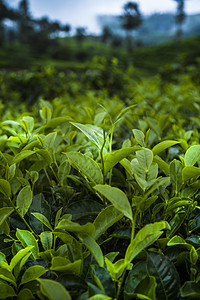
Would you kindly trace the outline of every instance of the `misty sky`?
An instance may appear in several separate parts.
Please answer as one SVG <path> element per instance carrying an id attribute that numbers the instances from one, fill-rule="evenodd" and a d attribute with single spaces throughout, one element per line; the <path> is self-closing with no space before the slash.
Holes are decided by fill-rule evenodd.
<path id="1" fill-rule="evenodd" d="M 58 20 L 64 24 L 68 23 L 74 28 L 80 26 L 87 27 L 87 31 L 90 33 L 99 33 L 100 31 L 96 18 L 97 15 L 105 14 L 120 15 L 123 10 L 123 5 L 129 1 L 123 0 L 29 0 L 30 8 L 31 13 L 33 17 L 38 18 L 42 16 L 48 16 L 52 20 Z M 174 0 L 135 0 L 138 4 L 142 14 L 150 14 L 156 12 L 175 12 L 177 4 Z M 186 13 L 194 14 L 195 13 L 200 13 L 200 0 L 186 0 L 185 9 Z M 6 0 L 9 5 L 15 7 L 19 4 L 19 0 Z"/>

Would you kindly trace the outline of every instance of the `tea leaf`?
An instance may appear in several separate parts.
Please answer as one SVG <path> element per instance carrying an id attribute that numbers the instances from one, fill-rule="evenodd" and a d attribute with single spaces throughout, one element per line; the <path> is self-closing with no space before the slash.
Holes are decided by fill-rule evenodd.
<path id="1" fill-rule="evenodd" d="M 37 279 L 45 273 L 48 271 L 43 267 L 38 265 L 39 266 L 32 266 L 27 269 L 24 273 L 22 277 L 20 285 L 24 284 L 26 283 Z"/>
<path id="2" fill-rule="evenodd" d="M 35 212 L 36 213 L 30 213 L 39 220 L 48 228 L 52 231 L 53 230 L 51 225 L 49 221 L 43 214 Z"/>
<path id="3" fill-rule="evenodd" d="M 64 286 L 59 283 L 59 282 L 49 279 L 37 279 L 37 280 L 40 284 L 40 290 L 42 294 L 50 300 L 56 300 L 60 299 L 71 300 L 71 297 L 69 293 L 64 287 Z"/>
<path id="4" fill-rule="evenodd" d="M 93 182 L 101 184 L 103 183 L 103 175 L 99 166 L 93 159 L 88 156 L 82 154 L 77 152 L 71 152 L 67 153 L 67 156 L 71 165 L 77 170 L 81 173 L 81 175 L 85 176 L 90 180 Z"/>
<path id="5" fill-rule="evenodd" d="M 146 148 L 141 150 L 140 150 L 136 152 L 136 156 L 138 161 L 140 165 L 144 170 L 146 172 L 148 171 L 153 161 L 153 155 L 152 151 Z"/>
<path id="6" fill-rule="evenodd" d="M 104 168 L 105 174 L 107 174 L 109 170 L 113 168 L 117 163 L 126 157 L 135 152 L 135 148 L 134 147 L 130 147 L 128 148 L 124 148 L 114 151 L 110 153 L 106 153 L 103 158 L 104 162 Z"/>
<path id="7" fill-rule="evenodd" d="M 121 218 L 125 215 L 121 213 L 113 206 L 111 205 L 107 207 L 100 212 L 94 221 L 95 231 L 94 236 L 93 236 L 96 241 L 108 228 L 121 219 Z"/>
<path id="8" fill-rule="evenodd" d="M 179 192 L 182 186 L 182 172 L 183 166 L 180 161 L 179 161 L 175 159 L 170 164 L 170 177 L 172 185 L 173 188 L 176 194 Z"/>
<path id="9" fill-rule="evenodd" d="M 200 156 L 200 145 L 194 145 L 192 146 L 186 151 L 184 159 L 185 165 L 186 166 L 193 166 L 197 161 Z"/>
<path id="10" fill-rule="evenodd" d="M 53 240 L 53 236 L 52 232 L 46 231 L 45 231 L 41 233 L 40 236 L 41 242 L 44 249 L 44 250 L 48 250 L 52 248 Z"/>
<path id="11" fill-rule="evenodd" d="M 133 219 L 131 206 L 127 197 L 125 193 L 119 189 L 115 187 L 112 187 L 108 185 L 97 185 L 93 188 L 99 192 L 111 202 L 115 208 L 122 212 L 125 216 L 131 220 Z"/>
<path id="12" fill-rule="evenodd" d="M 17 227 L 16 236 L 20 242 L 21 242 L 23 247 L 32 246 L 34 246 L 35 247 L 30 250 L 31 251 L 34 258 L 35 259 L 39 258 L 38 257 L 39 250 L 37 242 L 32 233 L 27 230 L 21 230 L 18 228 Z"/>
<path id="13" fill-rule="evenodd" d="M 24 249 L 21 249 L 15 256 L 14 255 L 10 263 L 11 270 L 15 269 L 14 268 L 25 255 L 26 257 L 26 254 L 35 246 L 29 246 Z"/>
<path id="14" fill-rule="evenodd" d="M 4 224 L 2 223 L 8 218 L 6 217 L 10 217 L 8 216 L 11 215 L 14 210 L 14 208 L 10 207 L 2 207 L 4 208 L 0 208 L 0 225 Z"/>
<path id="15" fill-rule="evenodd" d="M 5 299 L 5 298 L 17 296 L 14 290 L 10 285 L 3 283 L 1 283 L 0 294 L 0 299 Z"/>
<path id="16" fill-rule="evenodd" d="M 140 130 L 136 129 L 134 129 L 132 130 L 136 140 L 138 144 L 142 146 L 143 147 L 145 147 L 145 137 L 144 133 Z"/>
<path id="17" fill-rule="evenodd" d="M 28 157 L 34 154 L 35 152 L 36 151 L 29 150 L 26 150 L 22 151 L 16 155 L 13 159 L 12 164 L 16 163 L 16 164 Z"/>
<path id="18" fill-rule="evenodd" d="M 159 143 L 153 147 L 152 151 L 154 155 L 154 156 L 168 148 L 175 145 L 179 143 L 178 141 L 168 140 L 164 141 L 163 141 Z"/>
<path id="19" fill-rule="evenodd" d="M 20 214 L 20 215 L 24 217 L 24 216 L 27 212 L 32 202 L 32 198 L 33 196 L 32 191 L 30 185 L 29 186 L 25 186 L 19 193 L 17 197 L 16 203 L 16 207 Z"/>
<path id="20" fill-rule="evenodd" d="M 10 197 L 11 191 L 10 183 L 7 181 L 3 179 L 0 179 L 0 192 L 4 194 L 4 197 L 5 195 L 8 199 Z"/>

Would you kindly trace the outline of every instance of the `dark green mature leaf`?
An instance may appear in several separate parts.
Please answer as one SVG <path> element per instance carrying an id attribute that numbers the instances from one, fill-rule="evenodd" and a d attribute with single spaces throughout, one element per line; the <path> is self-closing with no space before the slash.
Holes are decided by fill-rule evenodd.
<path id="1" fill-rule="evenodd" d="M 192 281 L 186 281 L 183 286 L 182 286 L 180 291 L 181 293 L 181 297 L 188 297 L 194 299 L 199 299 L 200 297 L 200 284 Z"/>
<path id="2" fill-rule="evenodd" d="M 114 206 L 111 205 L 107 207 L 100 212 L 94 221 L 95 231 L 94 236 L 93 236 L 96 241 L 108 228 L 121 219 L 124 215 L 124 214 L 119 212 Z"/>
<path id="3" fill-rule="evenodd" d="M 11 215 L 14 210 L 14 208 L 10 207 L 2 207 L 4 208 L 0 208 L 0 225 L 2 225 L 5 220 Z"/>
<path id="4" fill-rule="evenodd" d="M 32 202 L 33 193 L 32 192 L 30 185 L 23 187 L 22 189 L 19 193 L 17 197 L 16 203 L 16 207 L 21 216 L 25 217 L 24 216 L 27 212 Z"/>
<path id="5" fill-rule="evenodd" d="M 200 156 L 200 145 L 193 145 L 186 151 L 184 159 L 185 165 L 186 166 L 193 166 L 197 161 Z"/>
<path id="6" fill-rule="evenodd" d="M 156 279 L 157 284 L 156 293 L 156 299 L 159 300 L 169 299 L 172 300 L 177 300 L 178 298 L 179 291 L 180 287 L 180 280 L 179 275 L 174 265 L 167 257 L 162 254 L 154 252 L 148 252 L 148 255 L 147 266 L 149 274 L 155 277 Z"/>
<path id="7" fill-rule="evenodd" d="M 124 288 L 127 293 L 134 293 L 136 289 L 139 284 L 147 275 L 147 265 L 146 261 L 139 261 L 138 263 L 134 265 L 131 271 L 129 272 L 125 282 L 125 288 Z"/>
<path id="8" fill-rule="evenodd" d="M 17 296 L 17 300 L 31 300 L 35 299 L 35 298 L 30 290 L 26 288 L 24 288 L 21 290 L 20 291 Z"/>
<path id="9" fill-rule="evenodd" d="M 10 196 L 11 192 L 11 188 L 9 182 L 3 179 L 0 179 L 0 192 L 4 194 L 4 197 L 5 195 L 8 199 Z"/>
<path id="10" fill-rule="evenodd" d="M 1 283 L 0 286 L 0 299 L 4 299 L 9 297 L 13 297 L 17 295 L 16 294 L 14 290 L 10 285 L 3 283 Z"/>
<path id="11" fill-rule="evenodd" d="M 105 174 L 107 174 L 109 170 L 113 168 L 117 163 L 126 157 L 135 152 L 135 148 L 133 147 L 128 147 L 126 148 L 122 148 L 118 150 L 113 151 L 109 153 L 106 153 L 103 158 L 104 162 L 104 170 Z"/>
<path id="12" fill-rule="evenodd" d="M 103 182 L 103 175 L 99 166 L 96 161 L 93 160 L 93 159 L 86 155 L 76 152 L 70 152 L 66 154 L 68 155 L 67 156 L 71 165 L 77 170 L 81 173 L 81 175 L 85 176 L 90 180 L 98 184 L 102 184 Z"/>
<path id="13" fill-rule="evenodd" d="M 100 281 L 105 291 L 105 294 L 109 296 L 114 298 L 115 296 L 116 291 L 114 283 L 111 278 L 109 272 L 105 269 L 104 269 L 97 265 L 93 265 L 92 268 L 92 274 L 97 277 Z"/>
<path id="14" fill-rule="evenodd" d="M 23 247 L 32 246 L 34 246 L 35 247 L 30 250 L 31 251 L 34 258 L 35 259 L 39 258 L 38 254 L 39 252 L 38 244 L 35 238 L 32 233 L 27 230 L 21 230 L 17 228 L 16 235 L 16 236 L 21 243 Z"/>
<path id="15" fill-rule="evenodd" d="M 60 299 L 71 300 L 71 297 L 69 293 L 60 283 L 53 280 L 47 279 L 37 279 L 40 285 L 40 290 L 42 294 L 50 300 L 56 300 Z"/>
<path id="16" fill-rule="evenodd" d="M 108 185 L 97 185 L 93 188 L 99 192 L 111 202 L 115 208 L 122 212 L 126 217 L 132 220 L 133 218 L 132 214 L 132 210 L 128 199 L 125 193 L 119 189 Z"/>

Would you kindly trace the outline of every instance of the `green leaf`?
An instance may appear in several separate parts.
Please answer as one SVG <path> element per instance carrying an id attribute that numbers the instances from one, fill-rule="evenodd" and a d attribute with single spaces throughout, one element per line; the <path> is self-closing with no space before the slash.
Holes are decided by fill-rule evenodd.
<path id="1" fill-rule="evenodd" d="M 61 272 L 74 274 L 81 275 L 82 265 L 82 260 L 80 259 L 73 262 L 72 262 L 64 257 L 56 256 L 57 257 L 53 257 L 52 262 L 51 270 Z"/>
<path id="2" fill-rule="evenodd" d="M 2 267 L 0 267 L 0 279 L 1 279 L 13 284 L 16 288 L 17 287 L 16 280 L 12 273 L 6 269 L 5 269 Z M 1 289 L 1 283 L 0 285 L 0 291 Z"/>
<path id="3" fill-rule="evenodd" d="M 186 151 L 184 159 L 185 165 L 186 166 L 193 166 L 197 161 L 200 156 L 200 145 L 193 145 Z"/>
<path id="4" fill-rule="evenodd" d="M 64 287 L 63 285 L 56 281 L 48 279 L 37 279 L 37 280 L 40 284 L 40 290 L 42 294 L 50 300 L 56 300 L 60 299 L 67 300 L 71 300 L 71 297 L 69 293 Z"/>
<path id="5" fill-rule="evenodd" d="M 12 161 L 12 164 L 16 163 L 16 164 L 20 162 L 26 158 L 34 154 L 35 152 L 36 151 L 29 150 L 25 150 L 23 151 L 22 151 L 15 156 Z"/>
<path id="6" fill-rule="evenodd" d="M 152 300 L 156 300 L 156 289 L 157 285 L 156 280 L 153 276 L 146 276 L 139 284 L 136 289 L 135 292 L 135 293 L 138 297 L 140 295 L 148 297 L 146 298 Z"/>
<path id="7" fill-rule="evenodd" d="M 51 118 L 52 113 L 50 108 L 48 106 L 44 106 L 40 111 L 41 118 L 46 121 L 46 122 L 50 120 Z"/>
<path id="8" fill-rule="evenodd" d="M 69 160 L 67 160 L 63 162 L 59 165 L 58 170 L 58 177 L 60 185 L 63 185 L 64 183 L 64 181 L 69 174 L 70 172 L 71 167 L 68 161 Z"/>
<path id="9" fill-rule="evenodd" d="M 37 265 L 36 266 L 32 266 L 27 269 L 24 273 L 22 277 L 20 285 L 24 284 L 26 283 L 37 279 L 41 276 L 48 271 L 48 269 L 47 271 L 44 267 Z"/>
<path id="10" fill-rule="evenodd" d="M 31 251 L 30 250 L 35 246 L 29 246 L 24 249 L 22 249 L 18 252 L 17 253 L 12 259 L 10 263 L 10 267 L 12 271 L 13 270 L 17 264 L 21 261 L 24 256 L 26 256 L 27 253 Z"/>
<path id="11" fill-rule="evenodd" d="M 67 152 L 67 156 L 71 165 L 77 170 L 81 173 L 82 176 L 86 176 L 87 178 L 93 182 L 101 184 L 103 183 L 103 175 L 99 166 L 96 161 L 93 160 L 93 159 L 86 155 L 76 152 L 69 152 L 68 154 Z"/>
<path id="12" fill-rule="evenodd" d="M 170 177 L 173 189 L 175 192 L 176 195 L 181 189 L 182 185 L 182 174 L 183 166 L 181 162 L 175 159 L 170 163 Z"/>
<path id="13" fill-rule="evenodd" d="M 56 231 L 58 229 L 64 229 L 68 231 L 71 231 L 78 234 L 79 233 L 87 234 L 93 236 L 95 231 L 95 228 L 93 224 L 89 222 L 83 225 L 81 225 L 79 224 L 66 219 L 62 219 L 57 223 L 59 224 L 55 227 Z"/>
<path id="14" fill-rule="evenodd" d="M 56 130 L 55 132 L 53 132 L 49 133 L 46 137 L 45 135 L 44 142 L 44 148 L 48 150 L 52 148 L 53 148 L 53 147 L 57 134 Z"/>
<path id="15" fill-rule="evenodd" d="M 68 122 L 70 122 L 68 121 L 72 119 L 69 117 L 55 117 L 57 118 L 52 118 L 51 120 L 46 123 L 46 127 L 53 128 L 53 129 Z"/>
<path id="16" fill-rule="evenodd" d="M 132 158 L 131 165 L 131 169 L 136 181 L 137 181 L 138 184 L 142 189 L 144 191 L 147 189 L 148 185 L 147 181 L 146 180 L 146 173 L 144 169 L 142 168 L 137 159 L 138 158 L 134 158 L 133 160 Z"/>
<path id="17" fill-rule="evenodd" d="M 5 299 L 5 298 L 17 296 L 14 290 L 10 285 L 3 283 L 1 283 L 0 286 L 0 299 Z"/>
<path id="18" fill-rule="evenodd" d="M 32 246 L 34 246 L 35 247 L 30 250 L 31 251 L 34 258 L 35 259 L 39 258 L 38 256 L 39 250 L 37 242 L 35 238 L 32 233 L 27 230 L 21 230 L 17 228 L 16 235 L 16 236 L 20 242 L 21 242 L 23 247 Z"/>
<path id="19" fill-rule="evenodd" d="M 0 208 L 0 225 L 4 224 L 3 223 L 7 218 L 8 217 L 11 215 L 14 210 L 14 208 L 10 207 L 2 207 L 4 208 Z"/>
<path id="20" fill-rule="evenodd" d="M 153 161 L 153 152 L 150 150 L 146 148 L 141 150 L 140 150 L 136 152 L 136 156 L 138 161 L 140 165 L 144 170 L 145 172 L 149 172 L 148 171 Z"/>
<path id="21" fill-rule="evenodd" d="M 109 272 L 112 279 L 117 282 L 122 275 L 126 269 L 129 263 L 127 262 L 123 259 L 118 260 L 114 263 L 113 263 L 106 257 L 105 256 L 105 261 L 108 272 Z"/>
<path id="22" fill-rule="evenodd" d="M 104 164 L 104 170 L 105 174 L 107 174 L 109 170 L 113 168 L 117 163 L 126 157 L 135 152 L 135 148 L 133 147 L 129 147 L 125 148 L 122 148 L 118 150 L 114 151 L 110 153 L 106 153 L 103 158 Z"/>
<path id="23" fill-rule="evenodd" d="M 153 147 L 152 151 L 154 155 L 154 156 L 168 148 L 175 145 L 179 143 L 178 141 L 168 140 L 164 141 L 163 141 L 159 143 Z"/>
<path id="24" fill-rule="evenodd" d="M 29 116 L 25 116 L 27 117 L 23 117 L 22 121 L 20 121 L 21 126 L 22 125 L 26 132 L 31 133 L 34 128 L 34 118 Z"/>
<path id="25" fill-rule="evenodd" d="M 89 250 L 95 258 L 99 265 L 99 266 L 103 268 L 104 266 L 104 260 L 102 251 L 100 247 L 92 237 L 88 235 L 81 234 L 77 236 L 79 237 L 79 238 L 82 242 Z"/>
<path id="26" fill-rule="evenodd" d="M 45 231 L 41 233 L 40 236 L 41 242 L 44 249 L 44 250 L 48 250 L 52 248 L 53 240 L 53 236 L 52 232 L 46 231 Z"/>
<path id="27" fill-rule="evenodd" d="M 134 293 L 136 289 L 136 288 L 142 280 L 146 277 L 147 273 L 147 270 L 146 261 L 139 261 L 139 262 L 135 264 L 130 272 L 129 272 L 125 282 L 125 286 L 124 288 L 127 293 Z"/>
<path id="28" fill-rule="evenodd" d="M 102 294 L 98 294 L 94 295 L 88 298 L 88 300 L 110 300 L 114 299 L 110 297 Z"/>
<path id="29" fill-rule="evenodd" d="M 100 212 L 94 221 L 95 231 L 94 236 L 93 236 L 96 241 L 108 228 L 121 219 L 121 218 L 125 215 L 121 213 L 112 205 L 111 205 L 107 207 Z"/>
<path id="30" fill-rule="evenodd" d="M 77 123 L 73 122 L 70 122 L 70 123 L 84 133 L 90 141 L 96 145 L 100 150 L 104 142 L 103 130 L 99 127 L 93 125 Z"/>
<path id="31" fill-rule="evenodd" d="M 49 221 L 43 214 L 35 212 L 36 213 L 30 213 L 39 220 L 48 228 L 52 231 L 53 229 Z"/>
<path id="32" fill-rule="evenodd" d="M 137 143 L 143 147 L 145 147 L 145 137 L 144 133 L 140 130 L 136 129 L 134 129 L 132 130 L 135 138 L 137 142 Z"/>
<path id="33" fill-rule="evenodd" d="M 153 243 L 160 237 L 163 232 L 162 230 L 165 229 L 170 229 L 170 227 L 168 223 L 164 221 L 160 221 L 162 222 L 157 222 L 152 224 L 148 224 L 143 227 L 137 234 L 133 240 L 129 245 L 126 251 L 125 257 L 126 261 L 130 262 L 143 250 L 149 246 Z"/>
<path id="34" fill-rule="evenodd" d="M 3 179 L 0 179 L 0 192 L 4 194 L 4 197 L 5 195 L 8 199 L 10 197 L 11 191 L 10 183 L 7 181 Z"/>
<path id="35" fill-rule="evenodd" d="M 200 297 L 200 287 L 199 283 L 198 283 L 191 281 L 186 281 L 183 285 L 180 290 L 181 296 L 182 297 L 188 297 L 194 299 L 199 299 Z"/>
<path id="36" fill-rule="evenodd" d="M 24 217 L 24 216 L 27 212 L 32 202 L 33 194 L 30 185 L 23 187 L 22 189 L 19 193 L 16 200 L 16 207 L 21 216 Z"/>
<path id="37" fill-rule="evenodd" d="M 192 166 L 186 166 L 185 168 L 184 166 L 182 173 L 184 182 L 185 182 L 191 179 L 200 175 L 200 168 Z"/>
<path id="38" fill-rule="evenodd" d="M 36 150 L 35 153 L 39 154 L 42 158 L 49 166 L 51 165 L 53 161 L 51 155 L 48 153 L 50 152 L 45 149 L 38 149 L 40 150 Z"/>
<path id="39" fill-rule="evenodd" d="M 20 291 L 17 296 L 17 300 L 34 300 L 35 298 L 30 290 L 26 288 L 25 288 L 21 290 Z"/>
<path id="40" fill-rule="evenodd" d="M 133 220 L 132 211 L 131 206 L 127 197 L 125 193 L 119 189 L 115 187 L 112 187 L 108 185 L 97 185 L 93 188 L 96 190 L 109 200 L 113 205 L 115 208 L 122 212 L 125 216 L 131 220 Z"/>
<path id="41" fill-rule="evenodd" d="M 162 254 L 154 252 L 149 252 L 148 255 L 147 265 L 148 271 L 150 275 L 155 277 L 157 282 L 156 297 L 157 300 L 165 300 L 163 299 L 177 300 L 178 298 L 180 286 L 180 280 L 179 275 L 173 263 L 174 262 L 171 262 L 169 258 L 168 258 Z"/>

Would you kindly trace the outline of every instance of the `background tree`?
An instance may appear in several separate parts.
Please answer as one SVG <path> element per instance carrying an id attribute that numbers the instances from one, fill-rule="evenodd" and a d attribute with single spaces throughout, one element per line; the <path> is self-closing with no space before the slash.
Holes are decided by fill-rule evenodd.
<path id="1" fill-rule="evenodd" d="M 103 29 L 101 37 L 101 40 L 103 43 L 107 43 L 112 37 L 113 36 L 112 32 L 108 26 L 104 26 Z"/>
<path id="2" fill-rule="evenodd" d="M 183 0 L 175 0 L 173 1 L 177 2 L 177 12 L 175 17 L 175 21 L 178 27 L 176 35 L 178 36 L 176 37 L 181 37 L 182 33 L 183 35 L 182 25 L 185 20 L 186 16 L 184 11 L 185 1 Z"/>
<path id="3" fill-rule="evenodd" d="M 84 39 L 86 34 L 86 31 L 85 27 L 77 27 L 76 30 L 75 37 L 78 43 L 81 44 Z"/>
<path id="4" fill-rule="evenodd" d="M 129 2 L 125 4 L 123 8 L 124 8 L 124 12 L 122 16 L 120 16 L 121 22 L 122 20 L 122 25 L 123 29 L 125 29 L 127 33 L 127 42 L 128 50 L 132 50 L 132 37 L 131 32 L 137 28 L 142 24 L 142 19 L 141 14 L 139 10 L 138 4 L 135 2 Z"/>
<path id="5" fill-rule="evenodd" d="M 28 0 L 22 0 L 19 2 L 18 15 L 19 13 L 18 22 L 18 27 L 20 39 L 23 42 L 25 42 L 29 41 L 30 34 L 31 35 L 34 31 L 34 22 L 31 17 L 31 15 L 29 11 L 29 5 Z"/>

